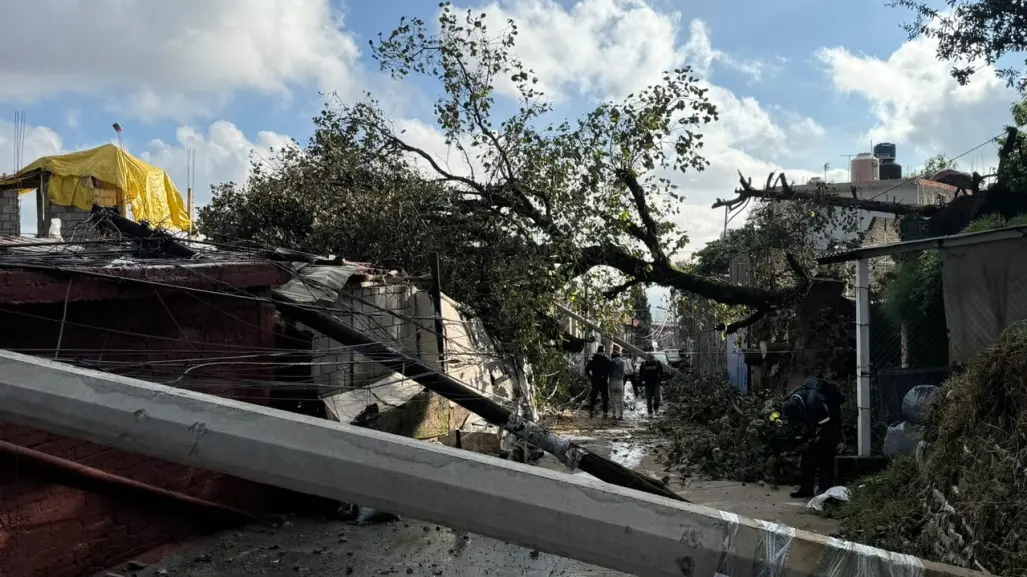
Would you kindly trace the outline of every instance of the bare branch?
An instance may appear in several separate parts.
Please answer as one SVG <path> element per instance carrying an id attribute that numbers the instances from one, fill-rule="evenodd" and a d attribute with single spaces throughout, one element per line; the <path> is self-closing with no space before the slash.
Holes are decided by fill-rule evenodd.
<path id="1" fill-rule="evenodd" d="M 632 255 L 624 248 L 614 245 L 596 245 L 583 248 L 576 260 L 563 266 L 559 271 L 569 279 L 586 273 L 594 267 L 608 266 L 631 278 L 637 279 L 640 283 L 661 285 L 687 292 L 726 304 L 747 306 L 755 309 L 780 307 L 794 300 L 797 296 L 795 291 L 790 289 L 774 290 L 755 287 L 733 285 L 720 280 L 684 272 L 666 263 L 650 262 Z"/>
<path id="2" fill-rule="evenodd" d="M 642 221 L 644 228 L 640 230 L 637 226 L 628 230 L 645 244 L 654 258 L 660 262 L 668 262 L 660 242 L 657 224 L 649 209 L 646 198 L 645 191 L 634 175 L 627 169 L 616 170 L 616 178 L 626 186 L 632 194 L 639 216 Z"/>
<path id="3" fill-rule="evenodd" d="M 394 145 L 407 152 L 415 154 L 427 161 L 433 169 L 447 181 L 462 183 L 469 187 L 479 194 L 484 195 L 488 194 L 485 187 L 473 180 L 468 178 L 455 175 L 443 169 L 431 155 L 422 149 L 408 144 L 394 135 L 386 134 L 386 136 Z"/>
<path id="4" fill-rule="evenodd" d="M 639 278 L 632 278 L 625 282 L 610 288 L 603 293 L 604 298 L 609 299 L 613 299 L 634 286 L 643 283 Z"/>
<path id="5" fill-rule="evenodd" d="M 752 325 L 764 318 L 769 313 L 770 309 L 766 308 L 761 308 L 756 310 L 748 316 L 740 320 L 727 325 L 724 330 L 725 334 L 732 334 L 742 329 Z"/>
<path id="6" fill-rule="evenodd" d="M 711 207 L 716 208 L 727 206 L 733 209 L 749 198 L 774 201 L 800 200 L 814 202 L 823 205 L 888 213 L 898 215 L 913 215 L 928 217 L 937 212 L 941 207 L 934 205 L 914 205 L 891 202 L 859 199 L 852 196 L 839 196 L 829 191 L 817 192 L 796 191 L 788 184 L 782 172 L 777 179 L 782 185 L 780 191 L 776 186 L 772 185 L 774 174 L 771 174 L 764 189 L 756 189 L 739 173 L 741 188 L 735 191 L 737 196 L 732 199 L 718 199 Z"/>

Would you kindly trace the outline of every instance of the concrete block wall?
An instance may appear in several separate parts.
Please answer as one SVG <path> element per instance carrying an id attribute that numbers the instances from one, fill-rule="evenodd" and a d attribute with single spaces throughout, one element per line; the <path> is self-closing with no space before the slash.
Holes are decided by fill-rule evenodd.
<path id="1" fill-rule="evenodd" d="M 18 191 L 14 190 L 0 190 L 0 236 L 18 236 L 21 234 L 20 220 L 20 200 Z"/>
<path id="2" fill-rule="evenodd" d="M 48 203 L 45 212 L 45 221 L 47 227 L 53 218 L 59 218 L 61 221 L 61 236 L 66 237 L 71 236 L 76 227 L 87 220 L 91 215 L 91 210 L 83 210 L 73 206 L 57 206 Z"/>
<path id="3" fill-rule="evenodd" d="M 67 486 L 58 479 L 33 477 L 15 468 L 0 467 L 0 577 L 73 577 L 108 568 L 150 549 L 210 530 L 210 521 L 202 518 L 190 518 Z M 59 357 L 108 362 L 164 361 L 230 354 L 234 350 L 273 349 L 273 306 L 243 299 L 194 298 L 187 295 L 169 293 L 147 299 L 100 300 L 69 303 Z M 9 423 L 0 423 L 0 439 L 125 477 L 256 513 L 293 506 L 297 497 L 271 487 Z M 52 358 L 59 334 L 64 302 L 26 305 L 4 304 L 0 317 L 0 347 Z M 187 383 L 188 388 L 267 405 L 271 388 L 252 385 L 223 385 L 227 378 L 239 383 L 272 379 L 273 372 L 260 366 L 224 365 L 193 370 L 199 379 Z M 156 365 L 139 368 L 137 377 L 170 383 L 185 365 Z"/>

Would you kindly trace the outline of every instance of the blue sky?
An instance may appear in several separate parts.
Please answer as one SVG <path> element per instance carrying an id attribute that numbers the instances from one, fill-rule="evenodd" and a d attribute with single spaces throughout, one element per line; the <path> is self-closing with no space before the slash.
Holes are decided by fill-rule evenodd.
<path id="1" fill-rule="evenodd" d="M 677 178 L 688 199 L 679 221 L 693 239 L 692 251 L 718 234 L 723 214 L 708 208 L 716 197 L 731 194 L 738 169 L 760 181 L 771 170 L 785 169 L 797 181 L 822 173 L 825 162 L 830 164 L 830 179 L 845 180 L 845 155 L 868 149 L 870 140 L 896 142 L 900 163 L 912 168 L 934 153 L 961 154 L 999 131 L 1014 95 L 985 70 L 970 87 L 957 88 L 927 40 L 908 41 L 900 26 L 907 16 L 879 0 L 816 2 L 805 0 L 686 2 L 663 0 L 503 0 L 457 3 L 497 18 L 514 17 L 521 27 L 517 54 L 537 71 L 557 103 L 557 114 L 575 117 L 603 98 L 621 97 L 659 78 L 660 71 L 686 63 L 698 69 L 723 117 L 706 132 L 710 170 Z M 337 92 L 343 101 L 352 101 L 369 89 L 435 154 L 446 154 L 426 113 L 435 86 L 428 82 L 397 84 L 381 77 L 368 54 L 367 41 L 391 30 L 402 15 L 434 19 L 438 2 L 403 0 L 368 2 L 329 0 L 184 0 L 168 4 L 139 0 L 41 0 L 0 4 L 0 21 L 23 23 L 0 34 L 0 49 L 10 57 L 0 60 L 0 172 L 13 169 L 12 119 L 16 110 L 26 110 L 29 127 L 23 149 L 26 162 L 40 155 L 97 145 L 113 138 L 112 122 L 121 122 L 129 150 L 165 168 L 184 190 L 186 145 L 196 148 L 198 201 L 205 202 L 210 183 L 245 180 L 249 154 L 268 155 L 267 148 L 309 136 L 312 117 L 323 104 L 318 91 Z M 986 165 L 994 160 L 989 145 L 965 160 L 965 164 Z M 26 231 L 32 228 L 34 205 L 22 206 Z"/>

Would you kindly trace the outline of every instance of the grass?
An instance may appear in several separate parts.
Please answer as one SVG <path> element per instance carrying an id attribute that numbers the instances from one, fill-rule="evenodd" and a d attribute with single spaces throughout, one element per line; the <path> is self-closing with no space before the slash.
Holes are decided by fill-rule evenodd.
<path id="1" fill-rule="evenodd" d="M 826 514 L 839 521 L 841 536 L 845 539 L 889 550 L 920 556 L 924 548 L 921 543 L 921 532 L 924 526 L 925 514 L 923 499 L 925 487 L 913 459 L 908 457 L 894 460 L 886 470 L 867 478 L 850 488 L 850 500 Z"/>

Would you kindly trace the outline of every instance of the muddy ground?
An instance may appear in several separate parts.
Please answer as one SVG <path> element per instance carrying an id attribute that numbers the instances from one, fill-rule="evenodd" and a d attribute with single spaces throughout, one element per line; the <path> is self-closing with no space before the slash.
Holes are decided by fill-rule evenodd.
<path id="1" fill-rule="evenodd" d="M 240 577 L 252 575 L 329 577 L 382 575 L 538 577 L 613 577 L 625 574 L 478 536 L 454 531 L 447 528 L 406 519 L 390 523 L 361 525 L 339 521 L 324 521 L 295 518 L 276 529 L 255 527 L 225 533 L 182 547 L 170 555 L 156 552 L 141 559 L 152 563 L 142 569 L 133 570 L 126 566 L 111 570 L 116 575 L 147 577 Z M 552 419 L 549 426 L 598 454 L 658 478 L 670 475 L 670 486 L 691 502 L 829 535 L 838 529 L 832 521 L 805 513 L 806 501 L 789 499 L 789 486 L 777 489 L 731 482 L 682 480 L 664 470 L 657 457 L 662 439 L 648 431 L 644 403 L 636 403 L 628 390 L 626 418 L 619 423 L 575 417 Z M 539 465 L 561 471 L 560 463 L 548 456 Z"/>

